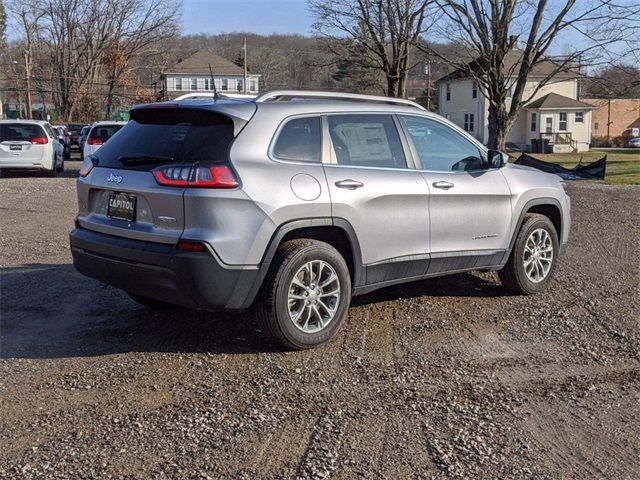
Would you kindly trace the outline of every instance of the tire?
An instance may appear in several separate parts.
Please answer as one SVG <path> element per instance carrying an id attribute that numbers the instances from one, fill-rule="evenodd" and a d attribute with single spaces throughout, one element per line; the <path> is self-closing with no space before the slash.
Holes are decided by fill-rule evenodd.
<path id="1" fill-rule="evenodd" d="M 557 232 L 553 224 L 548 217 L 540 214 L 526 214 L 517 236 L 509 258 L 503 269 L 498 272 L 502 285 L 510 291 L 517 294 L 528 295 L 538 293 L 546 289 L 554 275 L 558 258 L 559 248 L 559 242 Z"/>
<path id="2" fill-rule="evenodd" d="M 127 294 L 132 300 L 141 305 L 151 309 L 171 309 L 176 308 L 176 305 L 158 300 L 143 296 L 128 292 L 126 292 Z"/>
<path id="3" fill-rule="evenodd" d="M 313 348 L 328 342 L 337 332 L 346 318 L 351 298 L 351 278 L 346 262 L 339 252 L 329 244 L 319 241 L 307 239 L 297 239 L 283 243 L 278 249 L 262 288 L 261 297 L 257 305 L 257 316 L 265 333 L 271 341 L 288 349 L 299 350 Z M 318 275 L 324 286 L 316 285 Z M 297 295 L 299 299 L 290 300 L 289 295 Z M 297 323 L 293 320 L 297 314 Z M 294 283 L 294 276 L 298 281 Z M 334 280 L 328 283 L 335 276 Z"/>
<path id="4" fill-rule="evenodd" d="M 57 175 L 58 170 L 59 172 L 57 165 L 57 158 L 55 155 L 54 157 L 51 171 L 47 169 L 45 175 L 50 178 L 55 178 Z"/>

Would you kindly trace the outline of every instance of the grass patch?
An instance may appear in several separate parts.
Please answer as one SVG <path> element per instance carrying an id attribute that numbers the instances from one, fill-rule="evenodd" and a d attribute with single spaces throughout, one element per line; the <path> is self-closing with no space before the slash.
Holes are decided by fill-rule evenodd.
<path id="1" fill-rule="evenodd" d="M 609 150 L 593 149 L 588 152 L 578 153 L 540 154 L 528 154 L 533 157 L 543 161 L 559 164 L 567 168 L 572 168 L 581 160 L 583 164 L 591 163 L 607 155 L 607 166 L 605 179 L 605 183 L 612 184 L 640 185 L 640 149 L 623 149 Z"/>

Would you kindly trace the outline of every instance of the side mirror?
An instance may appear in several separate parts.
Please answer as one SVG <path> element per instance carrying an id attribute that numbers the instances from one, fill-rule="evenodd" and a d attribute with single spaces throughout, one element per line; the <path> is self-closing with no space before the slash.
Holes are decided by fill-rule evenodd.
<path id="1" fill-rule="evenodd" d="M 507 163 L 509 158 L 508 154 L 501 152 L 497 150 L 489 150 L 487 153 L 487 168 L 500 168 Z"/>

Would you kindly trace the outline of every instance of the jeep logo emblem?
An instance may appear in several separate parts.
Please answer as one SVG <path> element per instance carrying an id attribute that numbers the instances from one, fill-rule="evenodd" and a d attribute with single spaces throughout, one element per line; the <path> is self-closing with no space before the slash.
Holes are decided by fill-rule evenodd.
<path id="1" fill-rule="evenodd" d="M 109 182 L 119 184 L 122 182 L 123 178 L 121 175 L 114 175 L 112 172 L 107 178 L 107 182 Z"/>

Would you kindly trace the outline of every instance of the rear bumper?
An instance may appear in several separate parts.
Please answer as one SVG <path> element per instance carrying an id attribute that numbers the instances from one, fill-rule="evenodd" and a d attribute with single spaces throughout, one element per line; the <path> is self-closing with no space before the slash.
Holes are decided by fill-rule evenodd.
<path id="1" fill-rule="evenodd" d="M 70 244 L 75 268 L 82 274 L 128 292 L 190 308 L 207 310 L 248 308 L 252 302 L 259 271 L 256 267 L 230 267 L 222 264 L 212 251 L 201 253 L 194 253 L 178 251 L 171 245 L 127 239 L 79 228 L 75 228 L 70 234 Z"/>

